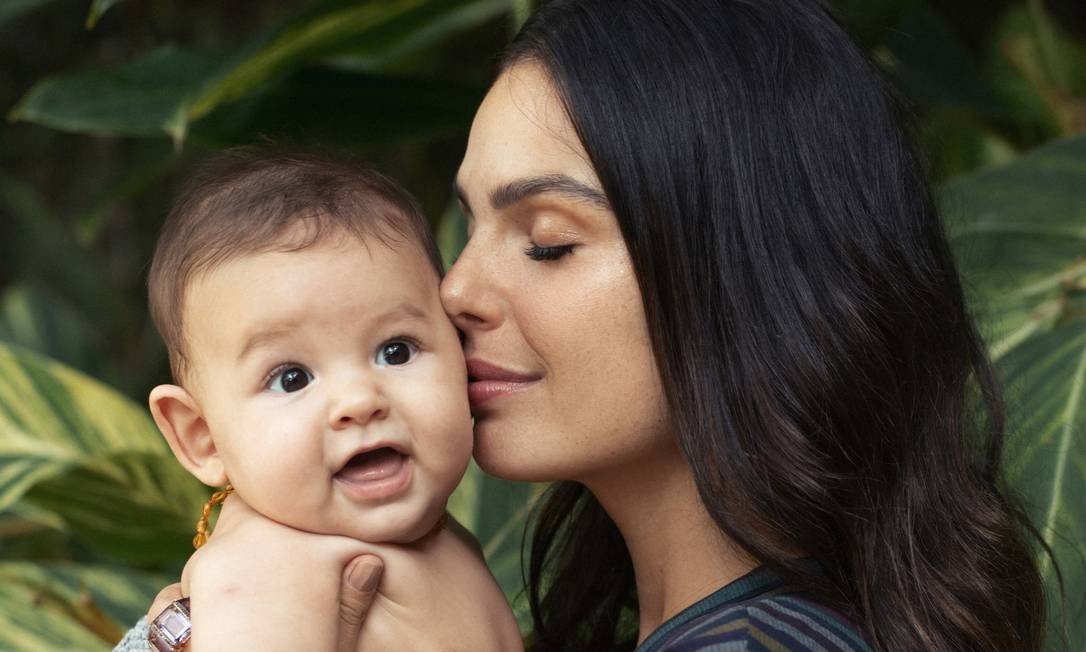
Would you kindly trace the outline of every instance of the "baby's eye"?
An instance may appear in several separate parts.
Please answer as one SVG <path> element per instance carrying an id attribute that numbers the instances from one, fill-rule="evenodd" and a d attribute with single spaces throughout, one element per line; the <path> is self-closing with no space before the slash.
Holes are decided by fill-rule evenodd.
<path id="1" fill-rule="evenodd" d="M 311 374 L 303 368 L 296 366 L 286 366 L 274 374 L 266 388 L 272 391 L 289 393 L 298 391 L 307 386 L 312 379 Z"/>
<path id="2" fill-rule="evenodd" d="M 417 352 L 417 348 L 413 343 L 403 340 L 389 341 L 381 347 L 378 353 L 376 362 L 380 365 L 388 365 L 393 366 L 407 364 Z"/>

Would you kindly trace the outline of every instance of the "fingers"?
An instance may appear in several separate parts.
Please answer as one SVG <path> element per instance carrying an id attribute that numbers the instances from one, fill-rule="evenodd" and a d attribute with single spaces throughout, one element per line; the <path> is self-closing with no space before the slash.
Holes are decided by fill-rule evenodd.
<path id="1" fill-rule="evenodd" d="M 338 652 L 355 652 L 362 624 L 376 595 L 383 570 L 383 563 L 380 558 L 372 555 L 361 555 L 350 561 L 344 570 L 341 582 L 339 613 Z"/>
<path id="2" fill-rule="evenodd" d="M 171 603 L 184 597 L 182 593 L 182 588 L 180 583 L 174 583 L 166 587 L 160 591 L 152 603 L 147 614 L 148 621 L 152 620 L 157 616 Z"/>

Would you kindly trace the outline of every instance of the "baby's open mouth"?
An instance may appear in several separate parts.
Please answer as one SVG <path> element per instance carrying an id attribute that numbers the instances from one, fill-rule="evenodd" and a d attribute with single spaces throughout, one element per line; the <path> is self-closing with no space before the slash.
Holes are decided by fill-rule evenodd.
<path id="1" fill-rule="evenodd" d="M 395 476 L 401 469 L 406 461 L 407 456 L 389 447 L 383 447 L 353 456 L 341 470 L 337 472 L 336 477 L 353 482 L 369 482 Z"/>

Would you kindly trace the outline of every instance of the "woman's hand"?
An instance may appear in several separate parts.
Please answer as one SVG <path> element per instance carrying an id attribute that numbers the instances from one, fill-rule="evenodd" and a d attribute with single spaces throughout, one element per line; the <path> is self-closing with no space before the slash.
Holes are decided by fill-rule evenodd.
<path id="1" fill-rule="evenodd" d="M 244 646 L 260 649 L 288 649 L 295 645 L 355 652 L 360 630 L 375 597 L 383 569 L 381 558 L 364 552 L 353 540 L 302 533 L 262 517 L 233 495 L 225 504 L 212 539 L 187 562 L 182 581 L 164 588 L 156 597 L 147 615 L 151 620 L 173 601 L 189 595 L 193 600 L 194 637 L 192 649 L 221 649 L 230 641 L 245 640 Z M 289 630 L 287 621 L 263 622 L 285 612 L 291 620 L 311 615 L 306 626 Z M 308 601 L 301 593 L 313 593 L 315 588 L 328 608 Z M 330 598 L 338 595 L 338 618 L 332 621 Z M 269 579 L 287 591 L 264 590 Z M 291 578 L 307 580 L 291 588 Z M 307 554 L 293 555 L 301 545 Z M 337 567 L 334 575 L 327 572 L 330 567 Z M 266 631 L 268 640 L 257 638 Z M 339 588 L 333 583 L 338 578 Z"/>

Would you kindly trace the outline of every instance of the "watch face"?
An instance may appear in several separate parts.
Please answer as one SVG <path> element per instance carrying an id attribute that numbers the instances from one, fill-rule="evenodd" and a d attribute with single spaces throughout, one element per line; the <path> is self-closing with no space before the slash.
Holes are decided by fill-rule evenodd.
<path id="1" fill-rule="evenodd" d="M 149 629 L 149 641 L 158 652 L 175 652 L 185 645 L 191 636 L 191 623 L 188 608 L 190 599 L 186 598 L 172 603 L 163 610 L 154 620 Z"/>

